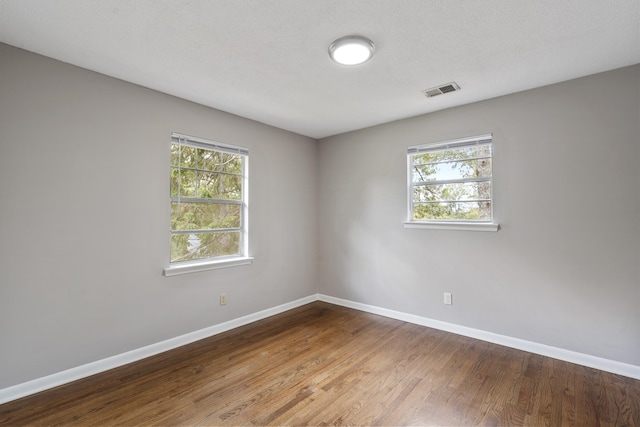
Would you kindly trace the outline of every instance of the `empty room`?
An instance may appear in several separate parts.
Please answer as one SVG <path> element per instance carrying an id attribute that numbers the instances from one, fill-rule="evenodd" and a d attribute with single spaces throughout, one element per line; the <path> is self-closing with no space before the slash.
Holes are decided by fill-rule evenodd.
<path id="1" fill-rule="evenodd" d="M 640 426 L 640 2 L 634 0 L 105 0 L 0 0 L 0 425 L 236 425 Z"/>

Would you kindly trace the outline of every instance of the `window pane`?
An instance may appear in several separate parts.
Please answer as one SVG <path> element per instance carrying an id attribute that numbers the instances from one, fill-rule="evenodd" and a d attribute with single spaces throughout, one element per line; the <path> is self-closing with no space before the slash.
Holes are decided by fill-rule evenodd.
<path id="1" fill-rule="evenodd" d="M 241 241 L 240 232 L 212 232 L 210 233 L 180 234 L 171 236 L 171 262 L 176 262 L 194 260 L 229 255 L 237 255 L 241 254 Z"/>
<path id="2" fill-rule="evenodd" d="M 182 145 L 180 149 L 180 167 L 196 168 L 196 148 L 191 147 Z"/>
<path id="3" fill-rule="evenodd" d="M 196 173 L 195 171 L 176 168 L 171 168 L 170 185 L 170 197 L 195 197 L 196 193 L 195 188 Z"/>
<path id="4" fill-rule="evenodd" d="M 491 145 L 487 144 L 486 145 L 462 147 L 454 149 L 422 153 L 413 155 L 413 160 L 414 164 L 421 164 L 442 162 L 464 160 L 477 157 L 491 156 L 492 152 L 491 149 Z"/>
<path id="5" fill-rule="evenodd" d="M 221 153 L 222 157 L 222 171 L 235 174 L 242 174 L 242 157 L 239 155 L 225 153 Z"/>
<path id="6" fill-rule="evenodd" d="M 491 210 L 491 202 L 487 201 L 485 202 L 444 202 L 419 204 L 414 206 L 413 219 L 418 220 L 483 220 L 488 221 L 492 219 Z"/>
<path id="7" fill-rule="evenodd" d="M 479 182 L 457 183 L 434 185 L 423 185 L 414 187 L 412 202 L 447 201 L 451 201 L 477 199 L 491 199 L 491 182 Z"/>
<path id="8" fill-rule="evenodd" d="M 198 159 L 198 169 L 213 171 L 221 171 L 221 159 L 222 153 L 217 151 L 201 149 L 197 149 Z"/>
<path id="9" fill-rule="evenodd" d="M 198 171 L 198 198 L 207 198 L 220 199 L 220 173 Z"/>
<path id="10" fill-rule="evenodd" d="M 172 144 L 171 147 L 171 166 L 178 166 L 179 164 L 179 152 L 180 148 L 179 144 Z"/>
<path id="11" fill-rule="evenodd" d="M 223 256 L 242 255 L 245 239 L 243 224 L 245 223 L 246 203 L 243 187 L 245 183 L 244 168 L 247 154 L 232 154 L 237 151 L 247 151 L 239 147 L 220 148 L 212 142 L 197 138 L 191 139 L 183 135 L 172 134 L 170 174 L 171 218 L 171 262 L 195 260 L 205 260 Z M 175 142 L 179 138 L 184 144 Z"/>
<path id="12" fill-rule="evenodd" d="M 446 162 L 437 164 L 421 165 L 413 165 L 412 178 L 413 182 L 444 180 L 456 180 L 465 178 L 480 177 L 490 177 L 492 174 L 491 159 L 477 159 L 473 160 Z"/>
<path id="13" fill-rule="evenodd" d="M 171 230 L 186 230 L 236 228 L 240 228 L 240 205 L 201 203 L 184 203 L 172 202 Z"/>
<path id="14" fill-rule="evenodd" d="M 221 199 L 238 200 L 242 200 L 242 177 L 234 175 L 228 175 L 222 174 L 222 192 Z"/>
<path id="15" fill-rule="evenodd" d="M 428 150 L 432 148 L 437 151 L 429 151 L 410 155 L 410 165 L 409 176 L 411 184 L 410 193 L 412 211 L 409 216 L 413 220 L 439 220 L 462 221 L 471 220 L 492 221 L 492 146 L 490 142 L 479 145 L 463 140 L 446 142 L 456 148 L 441 148 L 445 145 L 424 146 L 417 148 Z M 472 182 L 477 179 L 483 182 Z"/>
<path id="16" fill-rule="evenodd" d="M 178 197 L 179 190 L 179 178 L 178 180 L 179 174 L 179 169 L 175 168 L 171 168 L 170 179 L 170 197 Z"/>

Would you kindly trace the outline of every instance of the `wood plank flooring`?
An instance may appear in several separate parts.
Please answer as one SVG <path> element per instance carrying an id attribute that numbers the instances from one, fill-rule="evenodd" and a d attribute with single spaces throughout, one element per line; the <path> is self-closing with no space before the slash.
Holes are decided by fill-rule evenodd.
<path id="1" fill-rule="evenodd" d="M 320 302 L 316 302 L 166 353 L 0 406 L 0 425 L 16 426 L 25 425 L 124 425 L 415 425 L 463 426 L 470 425 L 539 426 L 640 426 L 640 381 L 428 328 Z"/>

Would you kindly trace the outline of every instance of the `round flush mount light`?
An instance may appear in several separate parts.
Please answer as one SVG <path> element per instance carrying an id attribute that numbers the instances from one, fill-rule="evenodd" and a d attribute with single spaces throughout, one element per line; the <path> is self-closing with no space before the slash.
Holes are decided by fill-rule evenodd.
<path id="1" fill-rule="evenodd" d="M 374 52 L 375 47 L 372 41 L 364 37 L 356 35 L 350 35 L 335 40 L 329 47 L 329 56 L 336 62 L 343 65 L 357 65 L 365 62 L 371 58 Z"/>

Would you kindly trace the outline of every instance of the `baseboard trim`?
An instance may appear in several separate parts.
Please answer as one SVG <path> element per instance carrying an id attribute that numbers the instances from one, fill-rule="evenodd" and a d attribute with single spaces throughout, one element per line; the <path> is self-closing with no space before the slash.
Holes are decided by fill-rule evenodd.
<path id="1" fill-rule="evenodd" d="M 159 354 L 163 352 L 207 338 L 227 331 L 298 307 L 318 300 L 318 294 L 310 296 L 264 310 L 189 333 L 114 356 L 103 359 L 66 370 L 33 380 L 5 388 L 0 390 L 0 404 L 11 401 L 68 383 Z"/>
<path id="2" fill-rule="evenodd" d="M 640 366 L 628 364 L 546 345 L 468 327 L 458 325 L 410 314 L 330 296 L 319 293 L 318 300 L 403 321 L 465 336 L 541 355 L 624 376 L 640 380 Z"/>
<path id="3" fill-rule="evenodd" d="M 76 367 L 40 378 L 5 388 L 0 390 L 0 404 L 8 402 L 128 364 L 159 354 L 166 351 L 204 339 L 301 306 L 316 301 L 321 301 L 436 329 L 541 355 L 613 373 L 640 380 L 640 366 L 633 365 L 532 342 L 450 323 L 330 296 L 322 294 L 315 294 L 300 299 L 176 337 L 127 352 Z"/>

